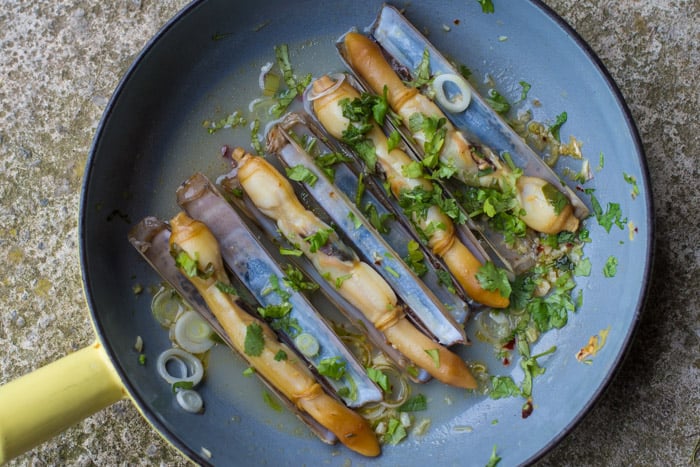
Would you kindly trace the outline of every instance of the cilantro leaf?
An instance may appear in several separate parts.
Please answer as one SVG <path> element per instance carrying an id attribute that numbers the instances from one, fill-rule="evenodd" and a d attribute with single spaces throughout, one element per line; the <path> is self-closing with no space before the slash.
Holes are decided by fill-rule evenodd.
<path id="1" fill-rule="evenodd" d="M 406 430 L 399 419 L 395 418 L 390 418 L 388 422 L 388 427 L 383 439 L 386 444 L 393 445 L 397 444 L 407 436 Z"/>
<path id="2" fill-rule="evenodd" d="M 308 184 L 313 187 L 317 181 L 318 177 L 306 167 L 301 164 L 299 164 L 292 167 L 286 167 L 285 169 L 287 177 L 292 180 L 297 181 Z"/>
<path id="3" fill-rule="evenodd" d="M 549 131 L 556 140 L 556 141 L 560 142 L 560 129 L 565 122 L 566 122 L 568 117 L 567 112 L 563 112 L 557 116 L 554 124 L 549 127 Z"/>
<path id="4" fill-rule="evenodd" d="M 283 317 L 289 314 L 293 306 L 288 302 L 284 302 L 279 304 L 270 304 L 264 307 L 258 307 L 257 310 L 261 317 L 268 319 L 275 319 Z"/>
<path id="5" fill-rule="evenodd" d="M 274 358 L 275 361 L 283 361 L 288 359 L 288 357 L 287 353 L 283 350 L 280 349 L 275 355 Z"/>
<path id="6" fill-rule="evenodd" d="M 618 261 L 615 256 L 609 256 L 605 264 L 603 271 L 604 277 L 609 278 L 615 277 L 617 273 L 617 269 Z"/>
<path id="7" fill-rule="evenodd" d="M 317 251 L 321 248 L 327 243 L 330 236 L 334 232 L 332 228 L 326 229 L 321 229 L 303 239 L 310 244 L 310 252 L 313 253 Z"/>
<path id="8" fill-rule="evenodd" d="M 505 270 L 501 268 L 496 267 L 494 263 L 488 260 L 484 265 L 480 267 L 476 274 L 476 277 L 484 290 L 491 291 L 497 290 L 502 297 L 509 298 L 512 291 L 511 285 L 509 281 Z"/>
<path id="9" fill-rule="evenodd" d="M 264 391 L 263 394 L 263 399 L 266 404 L 267 405 L 274 410 L 278 412 L 282 412 L 284 410 L 283 409 L 278 400 L 271 395 L 266 391 Z"/>
<path id="10" fill-rule="evenodd" d="M 406 83 L 409 87 L 419 88 L 431 82 L 430 69 L 430 53 L 427 47 L 423 50 L 421 61 L 418 66 L 414 73 L 415 77 L 411 82 Z"/>
<path id="11" fill-rule="evenodd" d="M 317 367 L 319 374 L 326 376 L 335 380 L 339 380 L 345 375 L 346 369 L 346 362 L 339 357 L 335 356 L 320 360 Z"/>
<path id="12" fill-rule="evenodd" d="M 380 370 L 372 367 L 368 367 L 367 370 L 367 374 L 370 380 L 376 383 L 383 391 L 383 392 L 388 393 L 391 389 L 389 381 L 388 376 Z"/>
<path id="13" fill-rule="evenodd" d="M 489 397 L 492 399 L 499 399 L 508 397 L 521 396 L 521 390 L 510 376 L 493 376 L 491 379 L 491 383 L 492 387 L 489 393 Z"/>
<path id="14" fill-rule="evenodd" d="M 501 460 L 502 458 L 496 454 L 497 445 L 494 445 L 488 462 L 485 467 L 496 467 Z"/>
<path id="15" fill-rule="evenodd" d="M 419 394 L 413 396 L 408 399 L 401 405 L 396 409 L 400 412 L 411 412 L 422 411 L 427 410 L 427 400 L 424 394 L 419 393 Z"/>
<path id="16" fill-rule="evenodd" d="M 495 111 L 500 114 L 505 114 L 509 112 L 511 105 L 504 96 L 494 89 L 490 89 L 488 92 L 488 97 L 485 97 L 485 100 L 491 108 Z"/>
<path id="17" fill-rule="evenodd" d="M 483 14 L 484 13 L 494 13 L 494 6 L 492 0 L 477 0 L 477 1 L 481 6 Z"/>
<path id="18" fill-rule="evenodd" d="M 425 257 L 422 251 L 421 251 L 419 243 L 414 240 L 409 240 L 407 247 L 407 255 L 403 259 L 418 277 L 422 276 L 429 270 L 425 264 Z"/>
<path id="19" fill-rule="evenodd" d="M 253 356 L 260 356 L 264 348 L 263 328 L 257 323 L 252 323 L 246 327 L 246 334 L 244 342 L 244 351 L 246 355 Z"/>
<path id="20" fill-rule="evenodd" d="M 230 284 L 225 283 L 220 281 L 217 281 L 215 285 L 216 285 L 217 290 L 218 289 L 224 293 L 234 296 L 238 296 L 238 293 L 236 289 Z"/>
<path id="21" fill-rule="evenodd" d="M 333 181 L 335 177 L 335 170 L 333 166 L 339 163 L 351 162 L 353 160 L 350 157 L 338 152 L 329 152 L 319 156 L 314 159 L 315 164 L 326 174 L 331 181 Z"/>
<path id="22" fill-rule="evenodd" d="M 617 225 L 620 229 L 623 229 L 628 219 L 622 217 L 622 212 L 618 203 L 609 202 L 606 211 L 603 211 L 601 205 L 594 195 L 590 193 L 592 207 L 595 216 L 599 224 L 609 233 L 613 224 Z"/>
<path id="23" fill-rule="evenodd" d="M 284 283 L 295 291 L 300 291 L 304 290 L 309 291 L 314 291 L 318 289 L 319 285 L 312 281 L 306 280 L 306 277 L 303 272 L 292 264 L 287 264 L 283 269 L 285 274 L 283 278 Z"/>

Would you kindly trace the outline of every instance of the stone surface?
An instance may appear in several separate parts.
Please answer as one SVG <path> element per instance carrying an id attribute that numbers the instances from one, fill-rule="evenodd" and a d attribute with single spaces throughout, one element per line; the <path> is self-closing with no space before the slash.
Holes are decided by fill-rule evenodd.
<path id="1" fill-rule="evenodd" d="M 180 0 L 123 0 L 103 3 L 92 0 L 28 1 L 8 0 L 0 9 L 0 246 L 4 266 L 0 272 L 0 385 L 89 343 L 95 338 L 83 301 L 78 252 L 77 226 L 80 185 L 87 152 L 100 115 L 119 79 L 146 41 L 187 2 Z M 549 0 L 545 1 L 574 27 L 598 54 L 622 90 L 640 131 L 649 165 L 655 199 L 657 236 L 655 265 L 648 302 L 628 358 L 601 400 L 569 436 L 538 463 L 542 465 L 687 465 L 700 438 L 700 258 L 696 246 L 700 238 L 700 193 L 695 186 L 699 173 L 694 163 L 700 148 L 697 110 L 700 106 L 700 3 L 696 0 Z M 14 460 L 10 465 L 111 465 L 115 464 L 176 465 L 187 462 L 155 433 L 129 402 L 121 402 L 76 425 L 54 439 Z M 496 9 L 508 2 L 495 0 Z"/>

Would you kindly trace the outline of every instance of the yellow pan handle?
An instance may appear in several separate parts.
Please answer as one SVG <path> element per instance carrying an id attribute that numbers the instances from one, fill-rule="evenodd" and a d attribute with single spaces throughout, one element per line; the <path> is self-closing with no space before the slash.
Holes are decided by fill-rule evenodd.
<path id="1" fill-rule="evenodd" d="M 36 446 L 92 414 L 126 397 L 127 393 L 109 358 L 98 341 L 87 347 L 0 387 L 0 465 Z"/>

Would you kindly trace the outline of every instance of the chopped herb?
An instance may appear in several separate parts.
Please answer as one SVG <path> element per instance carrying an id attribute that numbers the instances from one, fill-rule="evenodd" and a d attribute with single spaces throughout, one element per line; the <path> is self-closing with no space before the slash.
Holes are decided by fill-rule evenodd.
<path id="1" fill-rule="evenodd" d="M 390 152 L 396 148 L 397 148 L 400 142 L 400 135 L 398 131 L 397 130 L 393 130 L 389 136 L 389 137 L 387 141 L 387 151 Z"/>
<path id="2" fill-rule="evenodd" d="M 249 377 L 250 376 L 251 376 L 255 373 L 255 369 L 252 367 L 248 367 L 242 372 L 243 376 Z"/>
<path id="3" fill-rule="evenodd" d="M 275 361 L 283 361 L 288 359 L 288 357 L 287 353 L 283 350 L 280 349 L 275 355 L 274 358 Z"/>
<path id="4" fill-rule="evenodd" d="M 581 276 L 586 277 L 590 276 L 591 270 L 592 268 L 591 263 L 589 258 L 582 258 L 576 265 L 574 271 L 574 276 Z"/>
<path id="5" fill-rule="evenodd" d="M 436 368 L 440 368 L 440 359 L 439 350 L 437 349 L 424 349 L 424 350 L 431 358 Z"/>
<path id="6" fill-rule="evenodd" d="M 625 181 L 626 182 L 632 186 L 631 196 L 633 200 L 634 199 L 638 196 L 640 192 L 637 183 L 636 177 L 633 176 L 623 172 L 623 177 Z"/>
<path id="7" fill-rule="evenodd" d="M 246 327 L 246 334 L 244 342 L 244 351 L 246 355 L 253 356 L 260 356 L 264 348 L 263 328 L 258 323 L 252 323 Z"/>
<path id="8" fill-rule="evenodd" d="M 613 224 L 617 225 L 620 229 L 624 229 L 627 219 L 623 219 L 621 210 L 619 204 L 609 202 L 606 210 L 604 213 L 600 204 L 594 195 L 590 193 L 592 206 L 594 214 L 599 224 L 609 233 Z"/>
<path id="9" fill-rule="evenodd" d="M 526 99 L 531 88 L 530 84 L 524 81 L 520 81 L 519 83 L 522 89 L 521 90 L 520 100 L 517 102 L 521 102 Z"/>
<path id="10" fill-rule="evenodd" d="M 397 444 L 407 436 L 407 433 L 405 428 L 399 419 L 395 418 L 391 418 L 388 422 L 388 427 L 383 439 L 386 444 L 393 445 Z"/>
<path id="11" fill-rule="evenodd" d="M 524 370 L 525 376 L 521 386 L 521 392 L 524 397 L 529 398 L 532 394 L 532 389 L 533 379 L 537 376 L 544 374 L 545 369 L 538 364 L 537 359 L 555 352 L 557 348 L 553 346 L 544 352 L 528 358 L 523 358 L 520 363 L 521 368 Z"/>
<path id="12" fill-rule="evenodd" d="M 179 268 L 189 277 L 196 277 L 198 269 L 198 257 L 197 253 L 193 259 L 187 252 L 183 250 L 177 245 L 172 245 L 175 247 L 171 251 L 171 255 L 173 254 L 175 249 L 177 249 L 174 256 L 176 265 Z"/>
<path id="13" fill-rule="evenodd" d="M 175 393 L 179 391 L 177 390 L 189 390 L 193 388 L 195 384 L 191 381 L 178 381 L 172 384 L 172 392 Z"/>
<path id="14" fill-rule="evenodd" d="M 491 108 L 495 111 L 500 114 L 505 114 L 509 112 L 511 105 L 504 96 L 494 89 L 490 89 L 488 92 L 488 97 L 485 97 L 485 100 Z"/>
<path id="15" fill-rule="evenodd" d="M 422 177 L 424 174 L 423 169 L 423 165 L 419 162 L 413 161 L 408 164 L 401 167 L 403 177 L 416 179 Z"/>
<path id="16" fill-rule="evenodd" d="M 477 0 L 477 1 L 481 6 L 483 14 L 484 13 L 494 13 L 494 6 L 492 0 Z"/>
<path id="17" fill-rule="evenodd" d="M 604 155 L 602 151 L 599 154 L 599 161 L 596 171 L 601 171 L 604 167 Z"/>
<path id="18" fill-rule="evenodd" d="M 424 187 L 419 185 L 410 190 L 405 190 L 400 193 L 398 201 L 404 212 L 410 218 L 416 217 L 413 221 L 425 219 L 428 211 L 430 207 L 435 206 L 439 207 L 444 214 L 457 224 L 462 224 L 466 222 L 467 218 L 455 199 L 444 197 L 442 193 L 442 189 L 437 185 L 433 186 L 433 190 L 428 190 Z"/>
<path id="19" fill-rule="evenodd" d="M 286 256 L 294 256 L 299 257 L 303 255 L 303 251 L 297 248 L 291 249 L 280 247 L 279 250 L 280 254 Z"/>
<path id="20" fill-rule="evenodd" d="M 361 172 L 358 177 L 356 192 L 355 199 L 355 204 L 358 206 L 362 205 L 361 204 L 361 200 L 365 190 L 364 179 L 364 173 Z"/>
<path id="21" fill-rule="evenodd" d="M 247 121 L 238 110 L 237 110 L 222 119 L 215 121 L 205 120 L 201 125 L 206 128 L 209 134 L 213 134 L 222 129 L 230 128 L 234 128 L 238 126 L 247 124 Z"/>
<path id="22" fill-rule="evenodd" d="M 510 376 L 492 376 L 491 381 L 492 388 L 488 395 L 492 399 L 497 399 L 520 396 L 521 392 L 519 388 Z"/>
<path id="23" fill-rule="evenodd" d="M 567 120 L 568 116 L 567 117 L 567 112 L 563 112 L 557 116 L 554 124 L 549 127 L 549 131 L 555 139 L 556 141 L 560 142 L 560 130 L 562 126 Z"/>
<path id="24" fill-rule="evenodd" d="M 344 275 L 340 276 L 335 279 L 335 287 L 339 289 L 340 288 L 341 288 L 344 282 L 352 277 L 352 273 L 351 273 Z"/>
<path id="25" fill-rule="evenodd" d="M 415 77 L 411 82 L 405 83 L 412 87 L 419 88 L 431 82 L 430 69 L 430 53 L 427 47 L 423 50 L 421 61 L 418 66 L 414 73 Z"/>
<path id="26" fill-rule="evenodd" d="M 480 267 L 476 274 L 476 277 L 483 289 L 489 291 L 493 291 L 497 290 L 502 297 L 509 298 L 512 289 L 505 270 L 501 268 L 496 267 L 494 263 L 488 260 L 484 265 Z"/>
<path id="27" fill-rule="evenodd" d="M 334 232 L 332 228 L 326 229 L 321 229 L 303 239 L 310 244 L 310 252 L 313 253 L 317 251 L 326 244 L 331 234 Z"/>
<path id="28" fill-rule="evenodd" d="M 331 181 L 333 181 L 335 176 L 335 169 L 333 168 L 336 164 L 341 163 L 351 162 L 353 160 L 350 157 L 338 152 L 330 152 L 319 156 L 314 159 L 315 164 L 326 174 Z"/>
<path id="29" fill-rule="evenodd" d="M 472 74 L 471 70 L 466 66 L 462 64 L 461 63 L 458 67 L 459 74 L 460 73 L 465 79 L 469 79 Z"/>
<path id="30" fill-rule="evenodd" d="M 280 318 L 274 319 L 270 324 L 273 329 L 277 331 L 281 331 L 293 338 L 297 335 L 303 331 L 297 320 L 288 314 Z"/>
<path id="31" fill-rule="evenodd" d="M 610 278 L 614 277 L 617 273 L 618 259 L 614 256 L 609 256 L 604 266 L 603 273 L 606 278 Z"/>
<path id="32" fill-rule="evenodd" d="M 437 167 L 439 159 L 440 152 L 444 144 L 447 131 L 446 125 L 447 121 L 444 117 L 439 118 L 431 116 L 427 116 L 417 111 L 409 117 L 409 130 L 414 134 L 422 131 L 425 141 L 423 145 L 424 157 L 422 161 L 423 165 L 431 169 Z"/>
<path id="33" fill-rule="evenodd" d="M 379 213 L 375 205 L 368 202 L 365 208 L 365 212 L 369 217 L 369 222 L 379 233 L 383 234 L 387 234 L 391 231 L 387 223 L 393 218 L 393 214 L 389 213 L 379 214 Z"/>
<path id="34" fill-rule="evenodd" d="M 340 397 L 354 401 L 357 400 L 357 385 L 354 380 L 350 375 L 346 375 L 346 381 L 348 382 L 348 386 L 345 386 L 337 390 L 337 392 Z"/>
<path id="35" fill-rule="evenodd" d="M 421 252 L 420 244 L 414 240 L 409 240 L 407 247 L 407 255 L 403 259 L 406 263 L 413 271 L 418 277 L 423 276 L 428 270 L 425 264 L 425 257 L 422 251 Z"/>
<path id="36" fill-rule="evenodd" d="M 387 394 L 391 389 L 389 381 L 388 376 L 380 370 L 372 367 L 368 367 L 367 370 L 367 374 L 370 380 L 374 382 Z"/>
<path id="37" fill-rule="evenodd" d="M 557 279 L 551 292 L 546 297 L 533 297 L 526 307 L 526 308 L 537 327 L 540 332 L 544 332 L 554 328 L 560 329 L 568 322 L 568 311 L 575 311 L 575 305 L 570 295 L 570 291 L 574 288 L 575 284 L 571 277 L 571 273 L 568 272 L 563 274 Z"/>
<path id="38" fill-rule="evenodd" d="M 317 181 L 318 177 L 306 167 L 301 164 L 299 164 L 292 167 L 285 168 L 286 173 L 288 178 L 292 180 L 297 181 L 308 184 L 312 188 Z"/>
<path id="39" fill-rule="evenodd" d="M 353 226 L 356 230 L 362 226 L 362 220 L 357 217 L 352 211 L 348 211 L 348 218 L 352 221 L 353 225 Z"/>
<path id="40" fill-rule="evenodd" d="M 143 354 L 139 354 L 138 359 L 139 364 L 143 366 L 144 365 L 146 364 L 146 355 L 142 353 Z"/>
<path id="41" fill-rule="evenodd" d="M 568 199 L 561 191 L 557 190 L 554 186 L 549 183 L 547 183 L 542 187 L 542 191 L 547 201 L 553 208 L 556 215 L 559 215 L 563 210 L 569 203 Z"/>
<path id="42" fill-rule="evenodd" d="M 264 307 L 258 307 L 257 311 L 260 315 L 262 317 L 266 319 L 274 319 L 281 318 L 289 314 L 293 306 L 288 302 L 284 302 L 279 304 L 270 304 Z"/>
<path id="43" fill-rule="evenodd" d="M 274 410 L 278 412 L 282 412 L 284 410 L 283 409 L 278 400 L 271 395 L 266 391 L 263 391 L 263 399 L 266 404 L 267 405 Z"/>
<path id="44" fill-rule="evenodd" d="M 225 283 L 221 281 L 217 281 L 216 284 L 216 288 L 220 290 L 222 292 L 233 296 L 237 296 L 239 295 L 236 289 L 230 284 Z"/>
<path id="45" fill-rule="evenodd" d="M 411 412 L 422 411 L 427 410 L 427 400 L 425 395 L 419 393 L 419 394 L 413 396 L 408 399 L 401 405 L 396 409 L 400 412 Z"/>
<path id="46" fill-rule="evenodd" d="M 346 369 L 346 362 L 339 357 L 335 356 L 320 360 L 317 367 L 319 374 L 326 376 L 335 380 L 339 380 L 345 375 Z"/>
<path id="47" fill-rule="evenodd" d="M 496 454 L 497 447 L 498 446 L 494 445 L 489 459 L 487 465 L 486 463 L 486 467 L 495 467 L 498 465 L 502 458 Z"/>
<path id="48" fill-rule="evenodd" d="M 264 154 L 264 150 L 260 141 L 259 131 L 260 131 L 260 119 L 255 119 L 251 127 L 251 145 L 258 155 Z"/>
<path id="49" fill-rule="evenodd" d="M 388 265 L 385 265 L 384 268 L 387 272 L 395 278 L 401 277 L 400 276 L 400 274 L 398 272 Z"/>
<path id="50" fill-rule="evenodd" d="M 291 264 L 287 264 L 283 269 L 285 274 L 283 278 L 284 283 L 295 291 L 314 291 L 318 289 L 319 285 L 312 281 L 306 280 L 306 277 L 300 269 Z"/>
<path id="51" fill-rule="evenodd" d="M 436 273 L 438 277 L 439 284 L 443 286 L 452 293 L 456 293 L 456 291 L 452 279 L 452 277 L 449 272 L 442 269 L 436 269 Z"/>

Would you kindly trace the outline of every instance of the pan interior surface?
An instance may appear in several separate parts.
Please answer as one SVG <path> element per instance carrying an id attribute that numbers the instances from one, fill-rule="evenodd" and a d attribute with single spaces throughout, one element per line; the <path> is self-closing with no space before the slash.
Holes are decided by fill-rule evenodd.
<path id="1" fill-rule="evenodd" d="M 322 444 L 289 413 L 275 411 L 263 402 L 262 386 L 256 379 L 243 377 L 244 363 L 221 345 L 212 351 L 204 384 L 199 389 L 206 403 L 203 415 L 190 415 L 177 407 L 170 387 L 156 375 L 154 363 L 159 353 L 171 346 L 167 332 L 151 317 L 149 288 L 158 285 L 159 279 L 126 241 L 130 227 L 148 214 L 167 219 L 177 213 L 174 193 L 179 184 L 197 170 L 213 179 L 230 169 L 219 155 L 222 144 L 249 145 L 249 130 L 207 132 L 201 122 L 221 119 L 235 110 L 247 110 L 249 101 L 258 96 L 259 68 L 275 60 L 274 46 L 287 43 L 296 73 L 317 75 L 342 69 L 333 42 L 352 26 L 361 30 L 374 21 L 382 2 L 303 2 L 261 1 L 254 10 L 246 3 L 214 0 L 194 2 L 179 14 L 149 43 L 120 84 L 99 126 L 89 160 L 81 207 L 81 251 L 86 291 L 96 327 L 132 397 L 149 421 L 186 455 L 201 463 L 248 463 L 341 464 L 367 461 L 345 449 Z M 494 15 L 483 15 L 477 2 L 428 1 L 396 4 L 445 55 L 469 67 L 478 79 L 491 74 L 501 89 L 516 91 L 520 80 L 526 80 L 543 105 L 535 111 L 535 119 L 550 122 L 564 109 L 569 117 L 565 130 L 584 142 L 584 152 L 594 166 L 599 153 L 607 154 L 605 167 L 590 184 L 599 200 L 620 203 L 625 216 L 637 226 L 633 241 L 627 229 L 606 232 L 591 218 L 586 223 L 593 241 L 585 250 L 595 269 L 589 277 L 576 278 L 585 300 L 565 328 L 545 334 L 534 348 L 534 353 L 558 346 L 546 362 L 547 372 L 535 381 L 535 410 L 531 418 L 521 418 L 522 398 L 496 400 L 427 383 L 428 410 L 415 418 L 431 418 L 431 427 L 424 436 L 413 436 L 397 446 L 386 446 L 380 459 L 390 464 L 421 465 L 433 461 L 444 465 L 485 464 L 495 444 L 506 466 L 537 458 L 570 430 L 604 388 L 624 354 L 642 307 L 650 261 L 652 232 L 651 201 L 645 164 L 635 128 L 617 91 L 600 64 L 573 33 L 537 2 L 510 3 Z M 475 340 L 471 325 L 466 331 L 475 344 L 464 352 L 470 359 L 486 362 L 495 374 L 512 374 L 517 382 L 523 375 L 518 365 L 501 366 L 489 346 Z M 573 358 L 589 338 L 604 329 L 610 329 L 607 344 L 589 367 Z M 618 258 L 618 275 L 612 279 L 603 277 L 602 267 L 610 256 Z M 636 178 L 641 194 L 632 200 L 622 172 Z M 138 335 L 143 339 L 148 364 L 142 366 L 133 347 Z M 137 284 L 146 290 L 139 295 L 131 292 Z"/>

